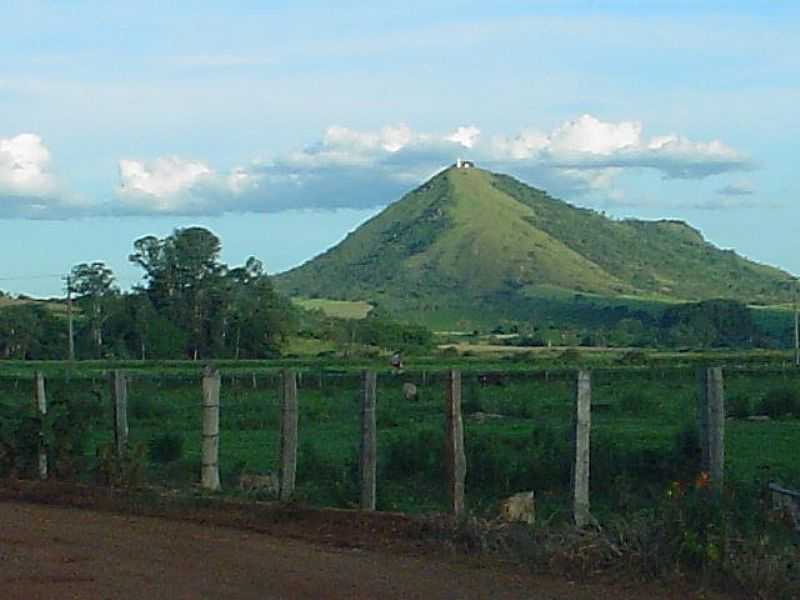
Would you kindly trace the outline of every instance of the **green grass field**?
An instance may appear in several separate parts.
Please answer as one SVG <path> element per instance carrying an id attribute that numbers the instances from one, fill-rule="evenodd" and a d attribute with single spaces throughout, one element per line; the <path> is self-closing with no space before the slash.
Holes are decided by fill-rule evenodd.
<path id="1" fill-rule="evenodd" d="M 480 362 L 464 373 L 465 442 L 468 461 L 467 490 L 470 508 L 479 512 L 489 509 L 497 498 L 528 489 L 535 489 L 542 514 L 566 514 L 571 455 L 569 443 L 574 369 L 519 369 L 492 376 L 489 386 L 479 384 Z M 646 503 L 664 492 L 672 481 L 689 481 L 696 473 L 696 458 L 682 441 L 694 420 L 695 382 L 692 368 L 597 368 L 593 370 L 592 491 L 594 507 L 600 514 Z M 441 458 L 443 419 L 444 371 L 416 369 L 395 375 L 382 368 L 378 378 L 378 505 L 380 509 L 418 512 L 445 508 Z M 356 464 L 359 373 L 305 366 L 299 380 L 298 498 L 315 505 L 354 506 L 358 497 Z M 200 478 L 200 378 L 162 365 L 161 369 L 130 371 L 129 410 L 131 444 L 146 450 L 146 479 L 173 487 L 188 487 Z M 267 370 L 222 370 L 220 465 L 223 488 L 237 494 L 240 473 L 269 473 L 275 469 L 279 426 L 279 373 Z M 788 415 L 761 422 L 729 418 L 726 433 L 726 480 L 734 485 L 745 485 L 772 480 L 800 487 L 800 455 L 795 451 L 800 435 L 800 420 Z M 111 440 L 111 412 L 106 381 L 98 375 L 53 373 L 48 380 L 48 393 L 54 415 L 72 405 L 86 430 L 78 472 L 82 478 L 91 478 L 97 448 Z M 754 414 L 773 390 L 800 394 L 800 373 L 790 370 L 749 371 L 730 369 L 726 376 L 726 393 L 730 408 Z M 0 374 L 0 405 L 8 412 L 30 404 L 31 381 L 28 374 Z M 402 397 L 402 384 L 408 380 L 418 385 L 419 398 L 411 403 Z M 183 447 L 178 453 L 163 450 L 171 444 Z"/>
<path id="2" fill-rule="evenodd" d="M 345 319 L 362 319 L 366 317 L 372 309 L 372 305 L 366 302 L 358 301 L 351 301 L 335 300 L 320 298 L 311 299 L 307 298 L 295 297 L 292 301 L 303 308 L 309 310 L 321 310 L 326 316 L 331 317 Z"/>

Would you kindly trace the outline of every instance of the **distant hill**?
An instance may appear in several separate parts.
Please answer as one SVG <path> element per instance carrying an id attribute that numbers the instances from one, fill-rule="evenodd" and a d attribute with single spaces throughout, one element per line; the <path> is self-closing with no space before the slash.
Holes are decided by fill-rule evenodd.
<path id="1" fill-rule="evenodd" d="M 475 168 L 448 168 L 397 201 L 346 237 L 341 243 L 299 267 L 275 277 L 277 288 L 291 296 L 368 301 L 431 325 L 485 323 L 500 319 L 583 319 L 571 307 L 591 300 L 610 306 L 639 306 L 714 298 L 730 298 L 753 304 L 774 304 L 788 301 L 787 282 L 791 276 L 784 271 L 747 260 L 731 250 L 722 250 L 705 241 L 699 232 L 682 221 L 613 220 L 590 209 L 577 208 L 510 177 Z"/>

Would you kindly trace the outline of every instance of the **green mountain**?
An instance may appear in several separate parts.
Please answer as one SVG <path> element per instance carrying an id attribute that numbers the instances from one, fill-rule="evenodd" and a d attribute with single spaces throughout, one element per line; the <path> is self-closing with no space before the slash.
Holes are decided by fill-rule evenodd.
<path id="1" fill-rule="evenodd" d="M 397 201 L 346 237 L 340 244 L 300 266 L 274 278 L 278 289 L 293 296 L 370 301 L 404 316 L 436 325 L 495 322 L 499 319 L 554 319 L 581 320 L 569 306 L 590 302 L 612 306 L 639 306 L 714 298 L 730 298 L 753 304 L 774 304 L 788 301 L 788 273 L 750 261 L 729 250 L 722 250 L 705 241 L 699 232 L 682 221 L 612 220 L 592 210 L 574 207 L 510 177 L 474 168 L 448 168 Z"/>

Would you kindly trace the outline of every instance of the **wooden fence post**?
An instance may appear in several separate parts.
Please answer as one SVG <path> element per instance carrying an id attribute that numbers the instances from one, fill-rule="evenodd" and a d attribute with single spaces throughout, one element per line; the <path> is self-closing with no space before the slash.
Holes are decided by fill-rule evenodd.
<path id="1" fill-rule="evenodd" d="M 127 404 L 127 378 L 123 372 L 116 370 L 108 374 L 113 408 L 115 450 L 117 458 L 121 459 L 126 455 L 127 451 L 129 429 L 128 425 Z"/>
<path id="2" fill-rule="evenodd" d="M 363 381 L 360 411 L 361 422 L 360 437 L 359 467 L 361 491 L 360 504 L 362 510 L 376 510 L 376 458 L 377 454 L 376 425 L 376 373 L 365 371 L 363 375 Z"/>
<path id="3" fill-rule="evenodd" d="M 696 420 L 702 454 L 701 469 L 708 473 L 711 486 L 716 489 L 722 489 L 724 474 L 724 440 L 725 420 L 724 387 L 722 367 L 697 369 L 697 407 Z"/>
<path id="4" fill-rule="evenodd" d="M 34 397 L 34 406 L 38 420 L 37 459 L 37 475 L 40 480 L 46 480 L 48 476 L 48 466 L 47 451 L 44 428 L 47 410 L 47 406 L 44 375 L 40 372 L 35 372 Z"/>
<path id="5" fill-rule="evenodd" d="M 582 370 L 577 373 L 574 419 L 574 462 L 572 472 L 573 512 L 575 525 L 580 528 L 591 524 L 593 520 L 590 513 L 590 492 L 589 488 L 590 476 L 590 444 L 591 422 L 591 376 L 590 372 Z"/>
<path id="6" fill-rule="evenodd" d="M 457 370 L 449 370 L 445 398 L 445 461 L 449 509 L 454 516 L 459 517 L 463 514 L 465 507 L 465 491 L 466 461 L 464 445 L 464 435 L 461 408 L 462 387 L 461 372 Z"/>
<path id="7" fill-rule="evenodd" d="M 206 366 L 203 371 L 202 386 L 202 461 L 201 484 L 203 488 L 213 491 L 220 490 L 220 483 L 218 459 L 219 449 L 219 418 L 221 381 L 219 371 L 211 366 Z"/>
<path id="8" fill-rule="evenodd" d="M 297 384 L 296 373 L 292 370 L 284 370 L 283 375 L 281 405 L 281 423 L 279 451 L 280 455 L 279 476 L 279 497 L 281 501 L 288 501 L 294 493 L 296 478 L 298 430 Z"/>

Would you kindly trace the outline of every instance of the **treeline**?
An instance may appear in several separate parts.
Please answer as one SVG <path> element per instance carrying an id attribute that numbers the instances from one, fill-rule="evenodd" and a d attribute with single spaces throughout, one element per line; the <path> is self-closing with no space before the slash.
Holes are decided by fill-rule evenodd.
<path id="1" fill-rule="evenodd" d="M 498 327 L 493 333 L 520 333 L 518 337 L 510 337 L 505 342 L 510 345 L 539 346 L 549 345 L 633 347 L 705 348 L 782 348 L 791 344 L 793 332 L 789 317 L 757 323 L 753 309 L 738 301 L 726 299 L 714 299 L 705 301 L 677 304 L 668 307 L 658 315 L 641 310 L 631 310 L 623 306 L 599 306 L 594 308 L 593 327 L 561 327 L 554 325 L 535 327 L 529 331 L 515 327 Z"/>
<path id="2" fill-rule="evenodd" d="M 128 292 L 121 292 L 110 269 L 103 262 L 86 263 L 74 266 L 67 280 L 68 292 L 73 299 L 74 331 L 74 353 L 77 358 L 130 358 L 151 359 L 206 358 L 263 358 L 277 355 L 296 322 L 296 310 L 287 299 L 276 293 L 259 260 L 250 257 L 243 266 L 230 267 L 219 260 L 221 242 L 215 235 L 204 228 L 190 226 L 162 239 L 149 235 L 136 241 L 130 260 L 144 270 L 143 284 Z M 0 357 L 19 359 L 69 359 L 69 306 L 64 304 L 27 302 L 14 304 L 0 310 Z"/>
<path id="3" fill-rule="evenodd" d="M 114 274 L 103 262 L 83 263 L 73 267 L 66 283 L 73 306 L 66 303 L 7 299 L 0 311 L 0 358 L 26 360 L 57 360 L 70 358 L 69 321 L 74 323 L 72 351 L 76 359 L 264 359 L 286 354 L 291 335 L 332 342 L 338 354 L 383 350 L 410 351 L 429 349 L 433 343 L 432 333 L 424 327 L 399 323 L 380 310 L 373 310 L 367 318 L 358 321 L 332 318 L 319 311 L 305 311 L 275 290 L 261 262 L 252 256 L 242 266 L 230 267 L 220 261 L 221 241 L 204 227 L 183 228 L 162 239 L 150 235 L 136 240 L 129 260 L 143 270 L 143 283 L 124 293 L 117 287 Z"/>

